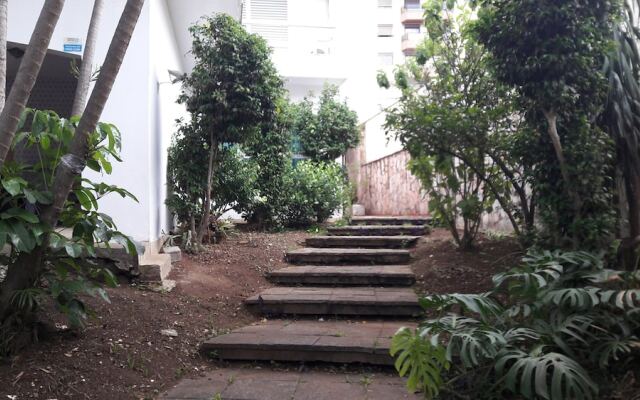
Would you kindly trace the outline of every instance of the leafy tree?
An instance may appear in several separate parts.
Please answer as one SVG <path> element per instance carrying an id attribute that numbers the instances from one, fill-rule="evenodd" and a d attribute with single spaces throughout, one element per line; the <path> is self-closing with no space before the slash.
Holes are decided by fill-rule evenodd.
<path id="1" fill-rule="evenodd" d="M 334 85 L 325 85 L 318 100 L 317 111 L 314 111 L 314 99 L 307 97 L 295 107 L 294 131 L 299 137 L 305 155 L 316 161 L 332 161 L 344 155 L 348 149 L 355 147 L 359 141 L 359 135 L 357 115 L 354 111 L 350 110 L 345 101 L 341 102 L 338 97 L 338 88 Z"/>
<path id="2" fill-rule="evenodd" d="M 450 229 L 457 243 L 463 247 L 470 247 L 484 212 L 491 211 L 493 203 L 497 202 L 508 217 L 517 235 L 528 237 L 534 227 L 534 198 L 526 186 L 530 168 L 525 150 L 527 137 L 520 128 L 521 115 L 515 104 L 514 93 L 495 80 L 488 70 L 488 54 L 467 31 L 473 12 L 466 2 L 449 2 L 444 6 L 441 0 L 425 2 L 425 25 L 427 34 L 417 53 L 416 62 L 395 71 L 395 83 L 403 91 L 399 102 L 387 112 L 386 130 L 395 134 L 412 156 L 411 171 L 422 180 L 424 188 L 429 192 L 430 208 Z M 378 79 L 383 88 L 388 86 L 388 79 L 383 74 Z M 464 228 L 462 238 L 458 234 L 459 217 Z"/>
<path id="3" fill-rule="evenodd" d="M 206 134 L 208 157 L 206 164 L 206 177 L 205 199 L 202 209 L 196 241 L 201 244 L 210 222 L 214 175 L 219 172 L 221 145 L 227 143 L 242 143 L 259 129 L 261 121 L 272 118 L 276 108 L 275 103 L 282 90 L 282 83 L 270 59 L 270 51 L 264 39 L 256 35 L 247 33 L 241 24 L 228 15 L 219 14 L 207 17 L 189 28 L 193 39 L 192 52 L 196 61 L 192 72 L 183 79 L 183 91 L 178 101 L 186 106 L 192 117 L 192 123 L 197 125 L 190 131 Z"/>
<path id="4" fill-rule="evenodd" d="M 48 113 L 35 113 L 31 132 L 43 153 L 48 149 L 57 149 L 49 163 L 40 162 L 35 165 L 5 164 L 5 157 L 15 139 L 15 133 L 20 125 L 20 114 L 33 84 L 27 76 L 34 76 L 39 69 L 62 6 L 62 1 L 47 0 L 36 26 L 29 47 L 22 60 L 18 74 L 0 117 L 0 159 L 3 205 L 8 209 L 2 214 L 8 217 L 13 213 L 17 217 L 10 229 L 2 230 L 4 239 L 10 238 L 17 251 L 12 251 L 12 258 L 3 263 L 9 266 L 5 278 L 0 284 L 0 322 L 4 330 L 27 325 L 37 302 L 28 300 L 40 291 L 41 278 L 48 274 L 56 251 L 62 247 L 70 258 L 79 258 L 86 254 L 93 255 L 93 249 L 98 242 L 107 245 L 110 240 L 118 240 L 125 244 L 128 250 L 135 253 L 136 249 L 130 239 L 115 231 L 113 222 L 107 215 L 97 212 L 96 198 L 112 192 L 127 196 L 128 192 L 106 184 L 85 182 L 87 186 L 76 187 L 75 193 L 85 211 L 80 211 L 67 200 L 85 165 L 109 173 L 111 169 L 107 156 L 118 158 L 114 128 L 98 122 L 121 65 L 145 0 L 127 0 L 96 83 L 82 116 L 69 124 Z M 70 286 L 57 286 L 49 282 L 50 293 L 68 315 L 83 315 L 84 310 L 76 295 L 84 291 L 87 284 L 82 267 L 66 259 L 60 267 L 54 263 L 58 283 L 65 282 Z M 43 188 L 34 187 L 21 176 L 22 171 L 42 172 L 43 182 L 48 182 L 43 195 L 39 197 L 32 193 Z M 72 228 L 73 235 L 70 240 L 63 239 L 55 229 L 59 224 Z M 99 144 L 105 140 L 109 141 L 107 146 Z M 33 205 L 26 205 L 22 198 Z"/>
<path id="5" fill-rule="evenodd" d="M 190 231 L 191 237 L 195 237 L 196 223 L 202 214 L 202 208 L 205 203 L 205 191 L 207 187 L 207 176 L 202 173 L 202 166 L 206 165 L 209 154 L 207 140 L 207 135 L 192 131 L 195 125 L 182 123 L 168 150 L 168 183 L 170 194 L 166 202 L 167 206 L 175 213 L 179 221 L 186 227 L 185 231 Z M 234 208 L 241 209 L 253 200 L 256 194 L 255 184 L 256 176 L 255 164 L 246 158 L 237 146 L 222 147 L 218 155 L 218 163 L 219 171 L 213 178 L 212 186 L 211 210 L 213 218 L 217 220 L 222 214 Z"/>
<path id="6" fill-rule="evenodd" d="M 538 143 L 529 149 L 535 164 L 533 186 L 538 195 L 539 211 L 552 244 L 576 247 L 597 247 L 610 239 L 613 220 L 611 209 L 611 146 L 605 134 L 594 121 L 604 104 L 607 88 L 606 80 L 601 71 L 605 54 L 610 48 L 613 24 L 618 12 L 618 1 L 582 0 L 562 2 L 550 1 L 534 2 L 526 0 L 482 0 L 475 29 L 479 39 L 491 53 L 491 62 L 496 78 L 517 90 L 520 95 L 521 107 L 526 110 L 527 124 Z"/>
<path id="7" fill-rule="evenodd" d="M 491 291 L 479 294 L 452 294 L 427 296 L 419 301 L 430 316 L 414 331 L 405 329 L 396 334 L 392 341 L 391 351 L 396 357 L 396 367 L 402 376 L 407 376 L 410 389 L 422 388 L 427 398 L 437 397 L 439 393 L 452 394 L 456 398 L 493 399 L 517 395 L 527 399 L 605 399 L 611 391 L 612 376 L 626 373 L 629 365 L 638 359 L 637 344 L 640 325 L 640 291 L 634 277 L 623 271 L 607 269 L 601 256 L 585 252 L 531 252 L 524 258 L 521 266 L 493 276 L 494 287 Z"/>

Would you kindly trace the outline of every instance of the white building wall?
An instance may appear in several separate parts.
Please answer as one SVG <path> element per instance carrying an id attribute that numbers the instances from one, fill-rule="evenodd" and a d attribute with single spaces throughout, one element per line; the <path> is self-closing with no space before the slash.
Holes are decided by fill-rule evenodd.
<path id="1" fill-rule="evenodd" d="M 171 83 L 175 78 L 168 71 L 181 74 L 185 72 L 183 56 L 179 49 L 169 8 L 165 0 L 152 0 L 151 5 L 150 46 L 151 71 L 149 88 L 150 92 L 149 112 L 151 128 L 150 144 L 152 151 L 149 163 L 153 184 L 149 187 L 151 203 L 149 209 L 150 218 L 149 237 L 156 238 L 164 233 L 168 233 L 171 227 L 171 217 L 164 203 L 167 197 L 167 150 L 171 142 L 171 138 L 177 128 L 176 119 L 188 116 L 184 106 L 175 103 L 180 93 L 180 83 Z"/>
<path id="2" fill-rule="evenodd" d="M 120 230 L 143 242 L 150 239 L 150 216 L 148 211 L 152 202 L 149 186 L 151 178 L 149 161 L 151 148 L 149 144 L 150 121 L 148 108 L 150 91 L 149 72 L 150 61 L 149 46 L 149 28 L 150 24 L 149 1 L 144 7 L 121 68 L 102 116 L 101 120 L 115 124 L 122 133 L 122 163 L 115 162 L 112 175 L 100 176 L 92 171 L 87 171 L 84 176 L 93 180 L 101 180 L 121 186 L 133 193 L 138 198 L 139 204 L 114 194 L 100 200 L 101 211 L 113 216 Z M 85 0 L 67 0 L 64 8 L 50 43 L 50 49 L 63 50 L 64 37 L 85 38 L 92 9 L 93 2 Z M 27 44 L 44 0 L 19 1 L 10 1 L 8 8 L 8 40 Z M 95 60 L 98 65 L 102 64 L 125 2 L 124 0 L 108 0 L 105 5 L 97 41 Z"/>
<path id="3" fill-rule="evenodd" d="M 392 153 L 402 148 L 394 138 L 386 135 L 383 128 L 384 116 L 381 111 L 396 102 L 400 94 L 398 90 L 378 88 L 376 77 L 379 70 L 385 71 L 391 80 L 395 66 L 404 63 L 405 58 L 401 46 L 404 29 L 401 19 L 401 10 L 405 0 L 393 0 L 390 7 L 379 7 L 379 2 L 374 0 L 279 0 L 271 3 L 264 0 L 246 0 L 244 9 L 243 22 L 250 31 L 263 35 L 273 48 L 275 65 L 284 78 L 292 101 L 299 101 L 310 92 L 318 94 L 325 82 L 339 84 L 341 94 L 358 114 L 359 122 L 365 126 L 367 152 L 365 161 L 371 161 Z M 392 37 L 378 37 L 378 24 L 392 25 Z M 394 65 L 382 65 L 379 56 L 382 52 L 392 54 Z M 286 3 L 287 14 L 283 20 L 282 3 Z M 272 13 L 263 12 L 270 4 Z M 256 13 L 251 7 L 259 8 L 261 13 Z"/>

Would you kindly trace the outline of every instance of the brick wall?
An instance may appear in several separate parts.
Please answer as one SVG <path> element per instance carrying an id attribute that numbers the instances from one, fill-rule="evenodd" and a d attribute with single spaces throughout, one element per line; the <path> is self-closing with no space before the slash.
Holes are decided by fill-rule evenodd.
<path id="1" fill-rule="evenodd" d="M 407 151 L 400 151 L 377 160 L 361 165 L 359 169 L 358 196 L 358 203 L 364 205 L 367 215 L 428 215 L 427 201 L 421 188 L 421 183 L 407 170 L 407 164 L 410 158 Z"/>

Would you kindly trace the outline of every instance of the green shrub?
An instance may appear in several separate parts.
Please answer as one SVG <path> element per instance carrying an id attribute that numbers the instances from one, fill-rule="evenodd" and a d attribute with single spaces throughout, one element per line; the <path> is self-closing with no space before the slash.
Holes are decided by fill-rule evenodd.
<path id="1" fill-rule="evenodd" d="M 344 172 L 340 166 L 333 162 L 320 163 L 304 161 L 297 164 L 296 168 L 292 169 L 287 180 L 288 203 L 284 217 L 284 225 L 290 227 L 301 227 L 324 222 L 336 211 L 346 204 L 350 195 L 349 189 Z"/>
<path id="2" fill-rule="evenodd" d="M 257 173 L 255 185 L 256 192 L 254 198 L 241 211 L 246 220 L 259 228 L 276 229 L 283 227 L 282 217 L 286 210 L 288 199 L 288 193 L 285 189 L 292 168 L 291 163 L 292 156 L 291 152 L 292 140 L 291 130 L 292 118 L 291 106 L 286 98 L 281 98 L 277 103 L 277 107 L 274 118 L 263 123 L 260 135 L 254 135 L 243 145 L 243 149 L 256 165 Z"/>
<path id="3" fill-rule="evenodd" d="M 202 135 L 193 134 L 194 125 L 190 124 L 182 124 L 168 151 L 168 183 L 170 194 L 166 200 L 166 204 L 187 231 L 200 224 L 207 187 L 207 175 L 202 173 L 207 167 L 209 154 L 208 144 Z M 255 198 L 256 166 L 251 160 L 247 159 L 237 146 L 222 147 L 217 153 L 216 163 L 221 167 L 212 178 L 210 212 L 213 220 L 217 220 L 222 214 L 234 208 L 241 209 Z"/>
<path id="4" fill-rule="evenodd" d="M 639 340 L 637 334 L 640 328 L 640 292 L 636 274 L 607 269 L 601 256 L 585 252 L 545 251 L 526 255 L 521 266 L 493 276 L 494 288 L 488 293 L 435 295 L 421 299 L 421 305 L 435 317 L 423 321 L 417 330 L 402 329 L 393 337 L 391 353 L 396 356 L 396 367 L 401 375 L 409 377 L 408 384 L 411 389 L 423 388 L 427 398 L 434 398 L 441 392 L 455 393 L 456 398 L 490 399 L 505 398 L 514 394 L 528 399 L 541 398 L 553 400 L 568 399 L 603 399 L 611 389 L 612 376 L 624 374 L 637 361 Z"/>
<path id="5" fill-rule="evenodd" d="M 16 159 L 6 161 L 0 170 L 0 246 L 5 248 L 0 257 L 0 264 L 8 266 L 6 277 L 0 281 L 0 357 L 20 346 L 19 341 L 29 337 L 24 330 L 32 333 L 30 324 L 44 297 L 50 297 L 58 310 L 66 316 L 73 327 L 83 326 L 91 311 L 84 301 L 87 295 L 109 300 L 102 284 L 114 286 L 118 283 L 113 274 L 105 267 L 95 262 L 96 248 L 116 242 L 122 244 L 128 253 L 135 254 L 139 251 L 135 242 L 117 229 L 112 219 L 99 210 L 99 199 L 113 193 L 136 200 L 131 193 L 119 187 L 79 178 L 72 192 L 78 203 L 67 200 L 54 230 L 41 220 L 42 209 L 51 203 L 55 172 L 69 153 L 69 147 L 77 129 L 78 118 L 63 119 L 53 112 L 28 109 L 22 115 L 18 133 L 11 147 L 15 153 L 16 147 L 37 154 L 37 162 L 27 164 Z M 120 160 L 120 133 L 112 124 L 100 123 L 89 136 L 88 167 L 98 172 L 110 174 L 112 170 L 111 159 Z M 41 258 L 44 262 L 29 272 L 31 286 L 22 288 L 8 287 L 16 273 L 25 273 L 26 266 Z M 63 235 L 63 228 L 70 233 Z"/>

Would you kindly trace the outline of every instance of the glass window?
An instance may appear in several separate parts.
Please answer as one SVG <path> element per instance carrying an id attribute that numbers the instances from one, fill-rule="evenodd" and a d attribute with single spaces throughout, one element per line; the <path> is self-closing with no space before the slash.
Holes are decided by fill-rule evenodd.
<path id="1" fill-rule="evenodd" d="M 404 7 L 408 9 L 419 9 L 420 7 L 420 0 L 405 0 L 404 3 Z"/>
<path id="2" fill-rule="evenodd" d="M 404 31 L 406 33 L 412 34 L 413 33 L 420 33 L 421 25 L 419 24 L 405 24 Z"/>

